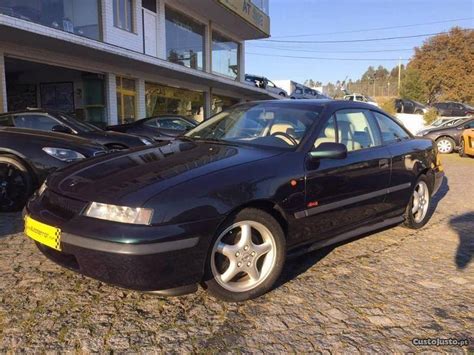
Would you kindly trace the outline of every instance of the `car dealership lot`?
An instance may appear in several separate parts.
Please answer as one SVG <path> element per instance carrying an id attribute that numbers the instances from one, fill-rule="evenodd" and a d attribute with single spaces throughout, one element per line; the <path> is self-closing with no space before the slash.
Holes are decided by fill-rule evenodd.
<path id="1" fill-rule="evenodd" d="M 474 159 L 462 159 L 455 155 L 443 155 L 447 178 L 434 200 L 439 201 L 435 215 L 426 227 L 416 232 L 399 227 L 300 257 L 299 261 L 288 264 L 277 289 L 256 300 L 240 304 L 227 304 L 211 298 L 203 292 L 178 298 L 163 298 L 115 288 L 66 270 L 50 262 L 21 233 L 21 218 L 19 214 L 0 214 L 0 348 L 0 352 L 7 350 L 133 350 L 203 351 L 224 350 L 308 351 L 323 350 L 368 351 L 387 350 L 404 351 L 433 350 L 433 347 L 419 348 L 412 345 L 412 338 L 470 338 L 471 350 L 474 345 L 472 334 L 474 307 L 474 241 L 472 233 L 474 229 L 474 185 L 468 179 L 474 169 Z M 442 347 L 441 351 L 463 352 L 468 348 Z"/>

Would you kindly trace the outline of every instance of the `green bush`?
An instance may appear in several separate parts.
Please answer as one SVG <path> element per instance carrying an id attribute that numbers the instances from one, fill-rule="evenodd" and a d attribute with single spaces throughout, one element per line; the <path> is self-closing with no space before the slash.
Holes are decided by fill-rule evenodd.
<path id="1" fill-rule="evenodd" d="M 438 118 L 438 114 L 436 110 L 432 108 L 431 108 L 424 114 L 423 118 L 426 125 L 430 125 L 432 123 Z"/>
<path id="2" fill-rule="evenodd" d="M 390 98 L 386 99 L 379 99 L 377 100 L 380 107 L 380 108 L 386 112 L 391 115 L 395 115 L 397 113 L 396 111 L 395 102 L 393 98 Z"/>

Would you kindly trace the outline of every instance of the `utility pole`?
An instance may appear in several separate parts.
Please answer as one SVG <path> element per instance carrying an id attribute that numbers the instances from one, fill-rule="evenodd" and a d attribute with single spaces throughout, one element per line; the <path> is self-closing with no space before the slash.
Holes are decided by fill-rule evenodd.
<path id="1" fill-rule="evenodd" d="M 401 57 L 399 57 L 398 72 L 398 88 L 397 93 L 398 91 L 398 96 L 400 96 L 401 77 Z"/>

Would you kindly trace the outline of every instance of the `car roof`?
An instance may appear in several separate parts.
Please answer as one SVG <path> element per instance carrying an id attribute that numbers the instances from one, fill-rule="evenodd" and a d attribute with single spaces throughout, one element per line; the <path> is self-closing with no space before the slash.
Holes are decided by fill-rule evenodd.
<path id="1" fill-rule="evenodd" d="M 348 108 L 346 109 L 356 108 L 376 110 L 380 111 L 376 106 L 367 103 L 355 101 L 342 100 L 322 99 L 288 100 L 265 100 L 248 102 L 247 104 L 252 103 L 268 103 L 277 104 L 288 107 L 293 107 L 313 105 L 316 107 L 326 107 L 332 109 L 341 109 Z M 237 104 L 236 106 L 241 105 L 245 105 L 246 103 L 241 104 Z"/>
<path id="2" fill-rule="evenodd" d="M 39 113 L 50 114 L 54 114 L 63 113 L 59 111 L 58 111 L 40 108 L 27 108 L 27 109 L 11 111 L 3 113 L 0 114 L 0 116 L 4 116 L 8 115 L 26 113 Z"/>

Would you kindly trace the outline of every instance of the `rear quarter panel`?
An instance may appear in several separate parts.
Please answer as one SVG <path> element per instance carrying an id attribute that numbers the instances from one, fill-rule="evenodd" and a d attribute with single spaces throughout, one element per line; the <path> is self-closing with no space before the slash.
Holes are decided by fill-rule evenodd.
<path id="1" fill-rule="evenodd" d="M 392 215 L 396 216 L 403 213 L 410 199 L 415 183 L 421 174 L 426 174 L 430 180 L 434 178 L 432 170 L 436 165 L 436 158 L 437 152 L 435 144 L 429 139 L 414 138 L 408 141 L 394 143 L 387 146 L 392 156 L 392 169 L 390 186 L 399 186 L 409 183 L 411 187 L 393 192 L 387 196 L 386 202 L 390 205 L 389 209 Z"/>

